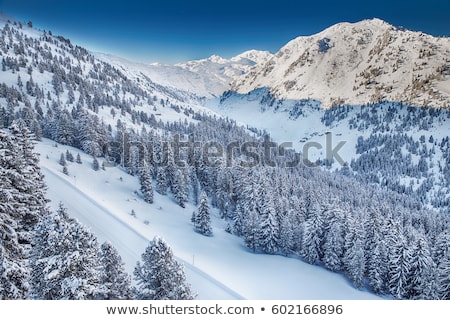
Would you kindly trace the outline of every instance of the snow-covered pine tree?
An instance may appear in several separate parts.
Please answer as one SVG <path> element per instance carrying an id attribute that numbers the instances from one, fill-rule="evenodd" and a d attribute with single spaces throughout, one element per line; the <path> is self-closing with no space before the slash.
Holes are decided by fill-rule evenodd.
<path id="1" fill-rule="evenodd" d="M 82 164 L 82 162 L 81 157 L 79 153 L 77 153 L 76 162 L 78 164 Z"/>
<path id="2" fill-rule="evenodd" d="M 313 201 L 310 207 L 308 215 L 308 219 L 303 223 L 301 252 L 300 253 L 303 258 L 310 264 L 315 264 L 319 262 L 321 258 L 321 243 L 323 238 L 324 224 L 324 218 L 320 206 L 317 201 Z"/>
<path id="3" fill-rule="evenodd" d="M 260 224 L 258 235 L 258 246 L 264 253 L 273 254 L 278 251 L 279 233 L 279 227 L 274 206 L 272 189 L 269 184 L 265 176 L 261 175 L 256 190 L 256 211 L 258 212 Z"/>
<path id="4" fill-rule="evenodd" d="M 127 172 L 131 175 L 135 175 L 139 172 L 140 162 L 140 156 L 139 152 L 140 152 L 139 148 L 135 145 L 131 145 L 128 149 L 128 157 L 126 166 Z M 135 136 L 134 139 L 138 139 Z"/>
<path id="5" fill-rule="evenodd" d="M 446 253 L 450 251 L 450 231 L 444 231 L 440 233 L 439 233 L 436 239 L 432 252 L 434 261 L 441 261 L 441 259 L 443 259 L 446 254 Z"/>
<path id="6" fill-rule="evenodd" d="M 153 203 L 154 194 L 153 191 L 152 180 L 151 176 L 150 171 L 147 165 L 144 164 L 142 168 L 141 167 L 140 180 L 140 189 L 142 193 L 145 202 L 149 203 Z"/>
<path id="7" fill-rule="evenodd" d="M 158 166 L 156 170 L 157 174 L 156 175 L 156 190 L 159 194 L 164 195 L 168 194 L 167 193 L 167 187 L 166 170 L 162 167 Z"/>
<path id="8" fill-rule="evenodd" d="M 60 204 L 59 209 L 54 213 L 42 219 L 36 226 L 30 260 L 31 274 L 31 298 L 37 299 L 54 300 L 66 299 L 71 300 L 82 300 L 97 299 L 101 297 L 102 291 L 100 280 L 100 272 L 101 268 L 99 254 L 99 248 L 96 237 L 87 228 L 68 216 L 66 209 Z"/>
<path id="9" fill-rule="evenodd" d="M 212 234 L 211 219 L 210 214 L 210 210 L 207 196 L 205 192 L 202 192 L 202 193 L 200 197 L 200 202 L 197 215 L 196 216 L 195 223 L 195 227 L 196 231 L 202 234 L 207 236 L 211 236 Z"/>
<path id="10" fill-rule="evenodd" d="M 92 156 L 102 156 L 102 150 L 101 143 L 104 137 L 102 137 L 102 132 L 101 132 L 98 118 L 91 115 L 85 110 L 80 112 L 78 121 L 77 122 L 77 137 L 78 143 L 81 147 L 81 149 Z"/>
<path id="11" fill-rule="evenodd" d="M 187 174 L 187 172 L 181 168 L 177 168 L 175 172 L 174 181 L 173 181 L 171 189 L 176 202 L 177 202 L 180 207 L 184 208 L 188 198 Z"/>
<path id="12" fill-rule="evenodd" d="M 0 245 L 2 253 L 2 271 L 0 275 L 0 295 L 2 299 L 24 299 L 28 296 L 29 284 L 29 269 L 27 265 L 28 251 L 31 240 L 31 231 L 39 220 L 39 219 L 47 214 L 47 200 L 44 195 L 46 188 L 38 163 L 38 157 L 34 152 L 32 138 L 23 121 L 12 121 L 9 134 L 0 129 Z"/>
<path id="13" fill-rule="evenodd" d="M 100 254 L 101 272 L 100 281 L 103 288 L 101 298 L 107 300 L 130 300 L 134 298 L 134 293 L 131 284 L 131 278 L 124 268 L 124 262 L 117 251 L 109 241 L 102 243 L 100 250 Z"/>
<path id="14" fill-rule="evenodd" d="M 326 228 L 325 229 L 323 244 L 323 262 L 326 268 L 330 269 L 332 271 L 340 271 L 342 267 L 342 263 L 344 247 L 344 214 L 340 208 L 336 205 L 332 205 L 325 213 L 326 220 L 325 221 Z"/>
<path id="15" fill-rule="evenodd" d="M 291 216 L 292 222 L 292 240 L 293 250 L 296 252 L 300 252 L 301 248 L 303 233 L 303 228 L 301 227 L 305 221 L 306 213 L 306 208 L 304 203 L 303 198 L 299 198 L 295 195 L 290 198 L 289 215 Z"/>
<path id="16" fill-rule="evenodd" d="M 412 228 L 411 232 L 414 237 L 412 245 L 411 268 L 411 288 L 407 299 L 432 299 L 434 294 L 434 284 L 436 272 L 436 265 L 431 256 L 430 249 L 424 235 Z"/>
<path id="17" fill-rule="evenodd" d="M 246 244 L 248 248 L 252 250 L 255 253 L 258 248 L 259 241 L 258 237 L 260 228 L 260 221 L 258 213 L 254 210 L 249 210 L 251 211 L 246 212 L 246 215 L 244 227 L 244 232 L 243 236 Z"/>
<path id="18" fill-rule="evenodd" d="M 167 185 L 174 194 L 174 190 L 173 188 L 175 184 L 175 177 L 177 169 L 175 163 L 173 151 L 170 144 L 168 143 L 163 145 L 163 148 L 164 152 L 167 152 L 167 165 L 165 166 L 166 178 Z"/>
<path id="19" fill-rule="evenodd" d="M 291 253 L 293 247 L 294 235 L 293 229 L 294 231 L 293 219 L 291 213 L 292 212 L 286 212 L 281 218 L 280 226 L 279 231 L 279 248 L 282 254 L 283 254 L 288 257 L 289 253 Z"/>
<path id="20" fill-rule="evenodd" d="M 388 221 L 388 227 L 389 233 L 387 236 L 387 243 L 389 248 L 388 285 L 389 291 L 396 299 L 406 299 L 408 296 L 410 288 L 410 282 L 412 254 L 411 249 L 409 247 L 402 228 L 399 222 L 395 221 Z"/>
<path id="21" fill-rule="evenodd" d="M 369 285 L 372 290 L 377 294 L 382 294 L 387 292 L 388 272 L 388 249 L 386 245 L 384 237 L 380 234 L 377 233 L 373 238 L 374 247 L 368 256 L 367 261 L 367 276 Z"/>
<path id="22" fill-rule="evenodd" d="M 67 163 L 66 162 L 64 153 L 61 153 L 60 157 L 59 164 L 64 167 L 64 165 L 65 167 Z"/>
<path id="23" fill-rule="evenodd" d="M 366 262 L 364 253 L 364 228 L 359 218 L 352 217 L 347 220 L 347 227 L 344 246 L 343 267 L 345 273 L 350 279 L 356 288 L 359 288 L 363 286 L 364 278 L 366 267 Z"/>
<path id="24" fill-rule="evenodd" d="M 241 171 L 238 169 L 237 175 L 239 178 L 236 192 L 239 196 L 239 201 L 237 204 L 233 219 L 236 232 L 243 237 L 248 248 L 255 252 L 259 247 L 259 237 L 258 239 L 261 224 L 260 221 L 260 217 L 256 209 L 256 193 L 257 185 L 255 179 L 255 174 L 254 170 Z"/>
<path id="25" fill-rule="evenodd" d="M 97 158 L 94 155 L 93 160 L 92 166 L 93 170 L 98 171 L 100 168 L 100 166 Z"/>
<path id="26" fill-rule="evenodd" d="M 28 283 L 29 271 L 26 267 L 26 257 L 24 248 L 20 243 L 20 239 L 18 233 L 21 216 L 17 209 L 21 207 L 16 199 L 17 195 L 17 191 L 13 186 L 11 178 L 13 178 L 14 170 L 9 166 L 17 155 L 15 147 L 10 138 L 4 131 L 0 130 L 0 175 L 2 178 L 0 180 L 0 243 L 0 300 L 15 299 L 25 299 L 27 295 L 29 287 Z"/>
<path id="27" fill-rule="evenodd" d="M 436 285 L 437 297 L 442 300 L 450 300 L 450 251 L 447 251 L 441 261 L 437 268 Z"/>
<path id="28" fill-rule="evenodd" d="M 137 262 L 134 272 L 134 277 L 137 283 L 136 292 L 137 299 L 142 300 L 192 300 L 194 296 L 191 291 L 190 285 L 187 283 L 183 267 L 174 257 L 171 249 L 165 241 L 159 237 L 155 237 L 149 244 L 142 256 L 142 261 Z"/>
<path id="29" fill-rule="evenodd" d="M 39 166 L 39 155 L 35 153 L 34 148 L 33 137 L 23 121 L 19 119 L 12 124 L 10 128 L 12 142 L 17 146 L 18 155 L 15 159 L 16 163 L 15 171 L 23 178 L 19 179 L 15 177 L 14 187 L 16 188 L 20 195 L 19 203 L 21 204 L 21 209 L 23 216 L 21 223 L 23 230 L 23 236 L 21 241 L 28 243 L 30 242 L 28 235 L 40 218 L 48 214 L 48 208 L 47 206 L 48 200 L 45 193 L 47 188 L 44 181 L 44 177 Z"/>
<path id="30" fill-rule="evenodd" d="M 70 113 L 66 110 L 62 110 L 58 109 L 55 113 L 55 126 L 51 138 L 57 142 L 65 145 L 74 146 L 76 142 L 75 135 L 76 137 L 76 129 L 73 118 Z"/>
<path id="31" fill-rule="evenodd" d="M 239 236 L 243 236 L 244 234 L 244 210 L 243 210 L 241 202 L 238 202 L 235 209 L 233 213 L 232 222 L 232 228 L 235 234 Z"/>
<path id="32" fill-rule="evenodd" d="M 74 158 L 72 153 L 68 150 L 66 150 L 66 154 L 65 156 L 67 161 L 72 162 L 74 161 Z"/>
<path id="33" fill-rule="evenodd" d="M 191 186 L 192 194 L 193 204 L 197 206 L 199 203 L 200 189 L 200 185 L 196 174 L 194 169 L 191 166 L 189 170 L 189 175 Z"/>

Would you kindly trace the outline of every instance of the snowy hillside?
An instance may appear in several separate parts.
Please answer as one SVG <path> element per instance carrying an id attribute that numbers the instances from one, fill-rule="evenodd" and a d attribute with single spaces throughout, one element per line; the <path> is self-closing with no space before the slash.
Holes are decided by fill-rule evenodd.
<path id="1" fill-rule="evenodd" d="M 70 213 L 92 228 L 101 241 L 110 240 L 122 255 L 129 273 L 154 235 L 163 236 L 184 266 L 199 299 L 372 299 L 375 294 L 402 299 L 444 299 L 448 297 L 449 242 L 450 174 L 449 112 L 443 108 L 418 107 L 396 101 L 370 104 L 371 90 L 387 81 L 388 74 L 357 73 L 359 66 L 369 68 L 366 55 L 347 62 L 342 39 L 353 29 L 356 35 L 349 46 L 361 46 L 361 55 L 372 51 L 369 58 L 381 69 L 380 55 L 409 36 L 423 46 L 417 52 L 427 63 L 420 66 L 424 75 L 433 74 L 427 83 L 413 79 L 412 93 L 422 92 L 429 85 L 436 85 L 435 101 L 446 103 L 447 67 L 431 72 L 449 54 L 438 43 L 447 41 L 398 30 L 378 20 L 335 26 L 318 35 L 290 42 L 283 54 L 249 51 L 229 60 L 217 56 L 174 66 L 147 66 L 100 54 L 93 54 L 67 39 L 2 16 L 0 20 L 0 51 L 2 62 L 0 77 L 0 169 L 2 174 L 0 194 L 0 298 L 15 299 L 42 298 L 99 298 L 104 287 L 97 274 L 86 272 L 83 263 L 99 264 L 92 235 L 85 241 L 68 240 L 72 250 L 53 251 L 53 245 L 36 235 L 59 235 L 58 231 L 46 233 L 47 228 L 57 228 L 66 218 L 62 209 L 54 216 L 45 205 L 45 189 L 39 169 L 44 173 L 53 210 L 61 200 Z M 280 81 L 291 75 L 315 85 L 318 93 L 339 91 L 365 103 L 325 109 L 320 99 L 279 99 L 268 86 L 271 72 Z M 361 96 L 350 94 L 344 80 L 339 90 L 338 79 L 322 82 L 323 72 L 334 72 L 332 58 L 337 69 L 369 79 Z M 255 90 L 240 94 L 228 90 L 219 98 L 206 100 L 200 93 L 211 98 L 228 87 L 228 81 L 240 74 L 255 76 Z M 343 139 L 342 162 L 328 159 L 327 139 L 331 132 L 334 146 Z M 63 272 L 66 251 L 77 264 L 77 278 Z M 411 63 L 399 48 L 399 70 L 409 75 Z M 294 63 L 295 53 L 309 44 L 318 49 Z M 291 68 L 283 72 L 266 66 L 284 60 Z M 307 159 L 303 148 L 316 140 L 320 142 Z M 31 136 L 38 141 L 39 164 L 32 150 Z M 276 142 L 292 142 L 295 149 L 273 147 Z M 73 234 L 61 227 L 62 239 L 73 239 Z M 320 57 L 328 71 L 313 66 Z M 256 82 L 262 64 L 268 74 Z M 68 285 L 59 293 L 58 276 Z M 88 234 L 72 221 L 66 225 Z M 91 250 L 88 258 L 80 254 L 87 246 Z M 139 294 L 156 290 L 138 287 Z M 296 71 L 307 69 L 305 80 Z M 44 265 L 60 266 L 52 271 Z"/>
<path id="2" fill-rule="evenodd" d="M 230 59 L 225 59 L 216 55 L 210 57 L 205 59 L 190 61 L 173 65 L 159 64 L 160 63 L 150 64 L 131 62 L 121 58 L 105 54 L 97 53 L 94 55 L 99 59 L 120 67 L 126 72 L 131 72 L 137 75 L 142 74 L 152 81 L 161 85 L 179 89 L 193 93 L 199 96 L 208 98 L 220 96 L 224 91 L 228 90 L 232 81 L 239 76 L 246 73 L 250 68 L 258 64 L 262 64 L 269 60 L 272 56 L 269 52 L 252 50 L 238 55 Z"/>
<path id="3" fill-rule="evenodd" d="M 267 87 L 279 98 L 298 100 L 305 99 L 313 99 L 321 101 L 324 106 L 348 104 L 362 104 L 381 101 L 402 101 L 411 104 L 448 108 L 450 101 L 450 38 L 437 38 L 421 33 L 397 28 L 379 19 L 374 19 L 353 23 L 340 23 L 312 36 L 302 36 L 291 41 L 279 50 L 266 64 L 257 66 L 236 80 L 231 89 L 241 93 L 246 93 L 255 89 Z"/>
<path id="4" fill-rule="evenodd" d="M 131 275 L 136 264 L 148 243 L 156 235 L 163 237 L 173 249 L 175 254 L 184 265 L 193 290 L 198 293 L 197 299 L 378 299 L 373 294 L 355 289 L 343 276 L 307 264 L 297 259 L 292 259 L 281 256 L 260 255 L 251 253 L 241 239 L 224 231 L 226 225 L 216 210 L 213 215 L 213 237 L 209 238 L 196 233 L 190 220 L 192 211 L 197 208 L 189 204 L 184 210 L 168 197 L 155 194 L 154 204 L 146 204 L 139 193 L 139 183 L 137 178 L 129 175 L 117 167 L 109 167 L 104 171 L 93 171 L 92 166 L 92 157 L 82 153 L 82 164 L 72 163 L 68 165 L 69 175 L 65 175 L 59 162 L 60 154 L 68 150 L 75 155 L 79 150 L 61 145 L 56 146 L 53 141 L 45 140 L 37 145 L 37 150 L 41 155 L 41 163 L 46 181 L 49 187 L 47 194 L 52 201 L 51 206 L 56 209 L 61 201 L 67 208 L 70 213 L 92 229 L 102 242 L 108 240 L 118 249 L 126 264 L 127 270 Z M 136 216 L 130 215 L 133 209 Z"/>
<path id="5" fill-rule="evenodd" d="M 24 98 L 20 97 L 18 102 L 23 102 L 28 106 L 38 109 L 41 116 L 46 114 L 48 106 L 63 107 L 67 109 L 77 106 L 86 106 L 90 113 L 102 113 L 102 117 L 112 118 L 112 124 L 116 121 L 116 114 L 122 116 L 129 115 L 130 124 L 136 125 L 136 120 L 140 124 L 139 113 L 144 112 L 149 116 L 153 116 L 156 121 L 163 115 L 166 120 L 176 120 L 186 118 L 189 112 L 209 112 L 200 106 L 200 98 L 193 94 L 174 87 L 167 87 L 151 81 L 145 74 L 103 62 L 83 48 L 71 43 L 70 39 L 66 39 L 62 36 L 55 36 L 50 32 L 38 30 L 5 16 L 0 16 L 2 59 L 2 75 L 1 80 L 4 85 L 12 88 L 10 93 L 2 91 L 0 101 L 5 101 L 4 106 L 15 104 L 23 89 Z M 43 102 L 44 97 L 49 103 Z"/>
<path id="6" fill-rule="evenodd" d="M 276 99 L 268 89 L 259 89 L 246 94 L 227 92 L 219 99 L 207 101 L 206 106 L 212 110 L 256 130 L 263 130 L 280 144 L 286 142 L 299 153 L 304 153 L 310 143 L 319 143 L 320 147 L 308 148 L 308 159 L 329 171 L 342 170 L 369 183 L 375 183 L 417 199 L 421 202 L 444 212 L 450 212 L 450 169 L 449 154 L 450 110 L 429 110 L 425 108 L 419 108 L 392 102 L 379 103 L 368 106 L 344 106 L 323 110 L 321 102 L 316 100 L 292 100 Z M 343 142 L 342 146 L 337 149 L 343 163 L 330 158 L 331 163 L 327 163 L 327 133 L 330 133 L 331 150 Z"/>

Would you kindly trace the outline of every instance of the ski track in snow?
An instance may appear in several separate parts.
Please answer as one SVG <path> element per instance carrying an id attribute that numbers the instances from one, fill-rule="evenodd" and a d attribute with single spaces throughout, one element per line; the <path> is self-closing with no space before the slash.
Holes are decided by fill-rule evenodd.
<path id="1" fill-rule="evenodd" d="M 154 204 L 146 204 L 138 193 L 139 185 L 137 177 L 129 176 L 120 168 L 109 168 L 97 171 L 92 170 L 92 157 L 72 147 L 57 145 L 51 140 L 45 139 L 36 145 L 36 150 L 41 156 L 41 169 L 47 185 L 47 198 L 52 201 L 49 206 L 54 210 L 60 201 L 67 208 L 70 215 L 89 227 L 97 237 L 99 242 L 110 241 L 119 252 L 124 262 L 126 271 L 131 275 L 151 239 L 156 235 L 163 237 L 171 247 L 178 260 L 184 265 L 187 279 L 197 300 L 233 300 L 238 299 L 277 300 L 281 299 L 292 300 L 362 300 L 384 299 L 364 290 L 356 290 L 344 276 L 317 266 L 310 265 L 298 259 L 275 255 L 253 254 L 245 245 L 242 239 L 225 232 L 225 222 L 221 220 L 218 212 L 213 211 L 213 222 L 214 236 L 209 239 L 193 231 L 190 212 L 197 208 L 189 203 L 185 209 L 180 208 L 170 197 L 155 193 Z M 65 150 L 80 154 L 82 163 L 68 163 L 69 175 L 64 175 L 59 162 L 61 153 Z"/>
<path id="2" fill-rule="evenodd" d="M 66 206 L 70 206 L 70 214 L 91 227 L 95 232 L 99 239 L 111 241 L 121 253 L 125 260 L 129 260 L 134 258 L 137 262 L 142 252 L 144 251 L 150 240 L 147 236 L 134 229 L 116 216 L 112 214 L 91 197 L 68 182 L 50 169 L 43 167 L 42 171 L 49 186 L 59 186 L 58 191 L 49 187 L 47 193 L 51 199 L 61 198 L 61 194 L 65 195 L 70 194 L 70 203 L 62 203 Z M 217 287 L 215 291 L 218 291 L 221 299 L 224 299 L 224 294 L 230 298 L 243 300 L 245 298 L 225 285 L 190 263 L 183 259 L 176 257 L 178 261 L 182 262 L 187 270 L 189 270 L 188 274 L 192 277 L 202 278 L 211 285 Z M 103 219 L 112 223 L 99 224 L 94 222 Z M 90 207 L 96 210 L 82 210 Z M 121 229 L 127 233 L 115 232 Z M 51 202 L 53 206 L 59 204 Z M 91 214 L 95 211 L 95 217 Z M 135 239 L 128 237 L 133 235 Z M 122 236 L 126 233 L 127 237 Z M 69 200 L 65 197 L 65 201 Z M 100 215 L 102 216 L 99 220 Z"/>

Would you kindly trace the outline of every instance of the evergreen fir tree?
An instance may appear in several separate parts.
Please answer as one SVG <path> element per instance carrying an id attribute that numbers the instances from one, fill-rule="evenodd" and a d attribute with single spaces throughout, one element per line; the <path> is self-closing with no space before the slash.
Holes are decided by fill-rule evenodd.
<path id="1" fill-rule="evenodd" d="M 196 231 L 202 234 L 207 236 L 211 236 L 212 234 L 210 211 L 207 196 L 205 192 L 202 192 L 201 196 L 200 197 L 200 202 L 197 215 L 195 220 L 195 227 Z"/>
<path id="2" fill-rule="evenodd" d="M 374 247 L 372 251 L 368 257 L 367 264 L 368 275 L 367 275 L 370 288 L 377 294 L 382 294 L 387 292 L 388 256 L 388 249 L 384 240 L 380 235 L 376 235 L 374 239 Z"/>
<path id="3" fill-rule="evenodd" d="M 92 166 L 93 170 L 97 171 L 101 168 L 100 167 L 99 163 L 96 157 L 94 155 L 93 162 Z"/>
<path id="4" fill-rule="evenodd" d="M 80 154 L 78 152 L 76 159 L 76 163 L 81 164 L 82 164 L 82 162 Z"/>
<path id="5" fill-rule="evenodd" d="M 239 236 L 243 236 L 245 232 L 244 227 L 245 223 L 244 222 L 244 213 L 241 202 L 238 202 L 234 211 L 232 219 L 234 233 Z"/>
<path id="6" fill-rule="evenodd" d="M 127 168 L 127 172 L 132 175 L 136 175 L 139 172 L 140 162 L 139 148 L 135 145 L 131 145 L 129 148 L 128 153 L 128 159 L 126 167 Z"/>
<path id="7" fill-rule="evenodd" d="M 340 271 L 342 268 L 342 263 L 344 248 L 344 213 L 337 203 L 334 203 L 327 206 L 325 210 L 324 233 L 324 238 L 322 243 L 323 259 L 324 266 L 332 271 Z"/>
<path id="8" fill-rule="evenodd" d="M 182 169 L 176 169 L 175 174 L 174 181 L 172 185 L 172 189 L 173 195 L 176 201 L 180 207 L 184 208 L 187 201 L 188 195 L 187 177 L 185 173 Z"/>
<path id="9" fill-rule="evenodd" d="M 100 282 L 100 269 L 99 250 L 97 239 L 88 229 L 69 217 L 65 208 L 61 204 L 57 212 L 44 218 L 36 227 L 31 254 L 30 264 L 31 268 L 31 297 L 35 299 L 56 300 L 64 299 L 75 300 L 97 299 L 103 294 Z"/>
<path id="10" fill-rule="evenodd" d="M 156 190 L 159 194 L 164 195 L 168 194 L 167 193 L 167 186 L 166 173 L 164 168 L 162 167 L 157 167 L 156 172 L 157 170 L 156 181 Z"/>
<path id="11" fill-rule="evenodd" d="M 26 299 L 29 289 L 29 268 L 27 264 L 29 246 L 31 242 L 31 233 L 39 219 L 47 214 L 47 210 L 45 194 L 46 187 L 38 163 L 38 157 L 33 150 L 32 138 L 23 121 L 18 120 L 11 125 L 10 129 L 11 135 L 0 129 L 0 249 L 1 253 L 0 298 L 5 299 Z"/>
<path id="12" fill-rule="evenodd" d="M 153 195 L 154 197 L 153 191 L 152 180 L 150 172 L 148 166 L 144 165 L 141 169 L 140 179 L 141 191 L 145 202 L 149 203 L 153 203 Z"/>
<path id="13" fill-rule="evenodd" d="M 169 143 L 163 146 L 168 149 L 164 151 L 167 152 L 168 159 L 167 157 L 167 165 L 165 166 L 166 180 L 167 185 L 170 189 L 172 193 L 176 193 L 174 191 L 175 181 L 175 177 L 177 170 L 174 159 L 173 149 L 172 149 L 170 144 Z"/>
<path id="14" fill-rule="evenodd" d="M 260 222 L 259 217 L 256 211 L 255 210 L 251 210 L 246 212 L 245 223 L 244 228 L 244 232 L 243 236 L 246 244 L 248 248 L 252 250 L 255 253 L 258 248 L 258 238 L 260 227 Z"/>
<path id="15" fill-rule="evenodd" d="M 39 163 L 39 155 L 34 150 L 34 146 L 33 137 L 22 120 L 15 121 L 10 128 L 13 143 L 17 146 L 18 154 L 15 160 L 17 165 L 16 169 L 19 175 L 24 178 L 18 179 L 16 175 L 14 186 L 20 194 L 20 200 L 23 217 L 21 225 L 24 231 L 24 234 L 28 234 L 34 227 L 40 218 L 48 214 L 48 208 L 47 206 L 48 200 L 45 193 L 47 188 L 44 181 L 44 177 L 41 171 Z M 22 241 L 29 243 L 24 237 Z"/>
<path id="16" fill-rule="evenodd" d="M 189 172 L 190 179 L 191 183 L 191 187 L 192 193 L 193 204 L 197 206 L 199 203 L 200 189 L 200 185 L 194 169 L 191 168 Z"/>
<path id="17" fill-rule="evenodd" d="M 131 284 L 131 277 L 126 273 L 122 259 L 117 251 L 110 242 L 104 242 L 100 248 L 100 253 L 101 273 L 100 280 L 103 287 L 102 292 L 104 292 L 101 298 L 108 300 L 130 300 L 134 298 L 133 290 Z"/>
<path id="18" fill-rule="evenodd" d="M 142 261 L 137 262 L 134 272 L 134 277 L 137 283 L 136 292 L 137 299 L 142 300 L 192 300 L 194 296 L 191 291 L 190 285 L 187 283 L 183 267 L 174 257 L 171 249 L 164 240 L 156 236 L 149 244 L 142 256 Z"/>
<path id="19" fill-rule="evenodd" d="M 442 300 L 450 300 L 450 251 L 447 251 L 437 268 L 436 277 L 436 293 L 438 298 Z"/>
<path id="20" fill-rule="evenodd" d="M 281 218 L 279 240 L 279 245 L 281 253 L 285 255 L 286 257 L 292 251 L 294 235 L 293 229 L 294 229 L 292 222 L 292 217 L 290 213 L 288 212 Z"/>
<path id="21" fill-rule="evenodd" d="M 436 265 L 431 256 L 430 250 L 424 236 L 416 231 L 412 231 L 415 236 L 412 249 L 413 253 L 411 257 L 411 288 L 407 298 L 412 299 L 429 299 L 433 298 L 433 293 L 436 270 Z"/>
<path id="22" fill-rule="evenodd" d="M 258 246 L 264 253 L 273 254 L 278 251 L 279 233 L 279 227 L 274 206 L 272 190 L 269 185 L 267 180 L 264 176 L 260 176 L 260 181 L 257 187 L 256 201 L 256 210 L 259 215 L 260 224 L 258 238 Z"/>
<path id="23" fill-rule="evenodd" d="M 351 218 L 348 222 L 348 229 L 346 233 L 344 247 L 343 266 L 345 273 L 350 279 L 356 288 L 360 288 L 363 284 L 366 266 L 366 262 L 364 253 L 364 230 L 361 221 L 355 218 Z"/>
<path id="24" fill-rule="evenodd" d="M 73 162 L 74 160 L 73 154 L 67 150 L 66 153 L 66 160 L 70 162 Z"/>
<path id="25" fill-rule="evenodd" d="M 438 261 L 440 261 L 445 257 L 446 253 L 450 251 L 450 231 L 444 230 L 446 231 L 441 232 L 437 237 L 432 251 L 434 261 L 440 262 Z"/>
<path id="26" fill-rule="evenodd" d="M 396 299 L 404 299 L 408 297 L 410 288 L 411 260 L 411 252 L 399 223 L 395 223 L 390 230 L 390 234 L 388 235 L 389 255 L 388 283 L 389 291 Z"/>
<path id="27" fill-rule="evenodd" d="M 307 262 L 311 264 L 315 264 L 319 262 L 321 258 L 321 242 L 323 238 L 323 233 L 324 225 L 323 216 L 320 208 L 318 203 L 314 202 L 310 209 L 309 217 L 303 225 L 303 229 L 302 234 L 303 234 L 301 250 L 301 255 Z"/>
<path id="28" fill-rule="evenodd" d="M 67 163 L 66 162 L 64 153 L 61 153 L 59 163 L 61 166 L 66 166 Z"/>

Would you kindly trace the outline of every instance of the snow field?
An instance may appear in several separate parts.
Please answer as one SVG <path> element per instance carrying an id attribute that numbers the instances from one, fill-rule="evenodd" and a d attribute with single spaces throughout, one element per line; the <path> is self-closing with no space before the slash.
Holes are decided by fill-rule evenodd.
<path id="1" fill-rule="evenodd" d="M 70 214 L 91 228 L 101 242 L 108 240 L 116 247 L 125 262 L 127 271 L 131 274 L 136 264 L 148 243 L 156 235 L 162 236 L 171 247 L 176 257 L 184 264 L 187 277 L 198 299 L 207 300 L 246 299 L 381 299 L 371 293 L 355 289 L 344 276 L 327 271 L 323 268 L 307 264 L 296 258 L 273 255 L 252 254 L 245 246 L 243 240 L 224 231 L 226 223 L 218 217 L 218 213 L 214 209 L 212 215 L 213 237 L 202 236 L 194 231 L 190 218 L 195 207 L 188 203 L 184 210 L 176 204 L 170 196 L 162 196 L 156 193 L 153 204 L 145 203 L 138 192 L 139 188 L 138 178 L 127 174 L 117 167 L 107 167 L 105 171 L 92 169 L 92 158 L 76 149 L 60 145 L 56 147 L 53 141 L 45 139 L 36 146 L 36 150 L 41 156 L 41 165 L 48 188 L 47 194 L 51 201 L 50 206 L 55 209 L 60 201 L 67 207 Z M 61 153 L 67 150 L 74 154 L 80 153 L 83 164 L 68 162 L 69 175 L 62 174 L 62 166 L 58 163 Z M 131 216 L 131 210 L 135 211 L 136 217 Z"/>

